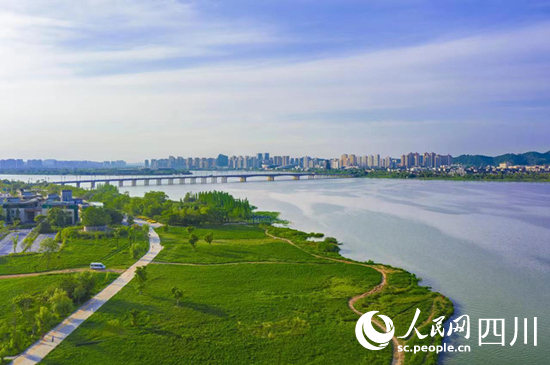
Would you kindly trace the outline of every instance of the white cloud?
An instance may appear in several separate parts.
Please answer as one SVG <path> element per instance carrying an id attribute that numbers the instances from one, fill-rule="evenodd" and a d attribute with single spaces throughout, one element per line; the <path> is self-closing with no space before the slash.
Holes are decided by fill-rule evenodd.
<path id="1" fill-rule="evenodd" d="M 325 147 L 324 155 L 342 153 L 350 142 L 357 149 L 363 144 L 381 148 L 380 141 L 395 146 L 384 128 L 401 129 L 405 139 L 409 127 L 427 130 L 440 124 L 461 122 L 454 117 L 421 119 L 404 116 L 399 119 L 389 114 L 399 110 L 422 109 L 428 114 L 431 109 L 452 107 L 477 109 L 494 103 L 550 96 L 550 86 L 547 82 L 550 50 L 550 24 L 546 23 L 498 34 L 481 34 L 475 37 L 429 43 L 416 46 L 365 52 L 316 60 L 267 59 L 196 65 L 177 70 L 146 72 L 123 69 L 125 65 L 138 61 L 159 61 L 176 58 L 194 58 L 223 54 L 234 45 L 242 47 L 285 39 L 283 32 L 272 26 L 209 18 L 190 5 L 172 1 L 150 2 L 146 1 L 44 2 L 27 8 L 22 1 L 14 1 L 0 15 L 0 125 L 4 131 L 26 134 L 29 143 L 16 139 L 4 141 L 0 147 L 0 156 L 19 151 L 18 156 L 37 157 L 48 155 L 60 158 L 66 148 L 76 151 L 74 158 L 92 158 L 88 153 L 92 145 L 108 146 L 99 153 L 97 159 L 122 157 L 133 160 L 169 154 L 212 154 L 223 151 L 245 153 L 274 146 L 294 153 Z M 346 122 L 335 117 L 339 112 L 388 112 L 388 117 L 364 118 L 370 125 Z M 46 145 L 33 143 L 46 135 L 61 139 L 64 143 Z M 498 122 L 486 111 L 476 117 L 483 123 Z M 105 74 L 99 71 L 113 67 L 124 74 Z M 82 70 L 94 70 L 95 76 L 82 75 Z M 83 148 L 82 138 L 94 141 Z M 141 34 L 139 30 L 150 30 L 152 34 Z M 333 141 L 340 131 L 341 141 Z"/>

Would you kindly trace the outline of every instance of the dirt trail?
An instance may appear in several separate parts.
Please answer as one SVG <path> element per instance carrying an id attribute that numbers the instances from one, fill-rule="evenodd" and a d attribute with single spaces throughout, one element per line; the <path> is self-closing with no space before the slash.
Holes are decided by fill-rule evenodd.
<path id="1" fill-rule="evenodd" d="M 312 253 L 300 247 L 290 240 L 285 238 L 275 236 L 271 234 L 266 230 L 265 231 L 266 235 L 274 239 L 281 240 L 288 243 L 306 253 L 314 257 L 325 260 L 339 262 L 347 264 L 362 266 L 374 269 L 382 275 L 382 279 L 380 283 L 370 290 L 362 294 L 353 297 L 349 299 L 348 304 L 349 308 L 355 313 L 360 316 L 364 314 L 356 309 L 354 305 L 358 300 L 381 291 L 387 284 L 387 273 L 390 271 L 386 267 L 379 265 L 372 265 L 348 261 L 344 259 L 337 259 L 323 256 Z M 392 339 L 393 355 L 392 365 L 404 365 L 404 353 L 398 351 L 398 346 L 403 345 L 403 341 L 394 336 Z M 379 321 L 372 317 L 372 322 L 381 329 L 385 330 L 385 326 Z"/>
<path id="2" fill-rule="evenodd" d="M 34 273 L 16 274 L 4 275 L 0 275 L 0 279 L 7 279 L 27 277 L 33 277 L 45 275 L 60 274 L 73 273 L 86 271 L 101 272 L 110 272 L 121 273 L 126 270 L 113 269 L 99 270 L 93 270 L 86 268 L 81 268 L 79 269 L 72 269 L 56 270 L 41 272 Z"/>
<path id="3" fill-rule="evenodd" d="M 184 263 L 172 262 L 154 261 L 150 264 L 165 265 L 188 266 L 226 266 L 230 265 L 253 264 L 266 264 L 285 265 L 283 264 L 292 265 L 328 265 L 323 263 L 301 262 L 296 262 L 274 261 L 249 261 L 218 263 Z"/>

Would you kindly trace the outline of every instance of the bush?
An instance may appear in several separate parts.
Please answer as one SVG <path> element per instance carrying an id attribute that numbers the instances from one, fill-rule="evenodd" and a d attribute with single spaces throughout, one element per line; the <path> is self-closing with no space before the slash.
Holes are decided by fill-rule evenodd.
<path id="1" fill-rule="evenodd" d="M 37 229 L 40 234 L 51 233 L 53 232 L 52 228 L 49 222 L 47 221 L 41 221 L 43 222 L 39 223 Z"/>
<path id="2" fill-rule="evenodd" d="M 336 245 L 338 244 L 338 242 L 336 238 L 332 237 L 326 237 L 324 241 L 328 243 L 330 243 Z"/>
<path id="3" fill-rule="evenodd" d="M 317 246 L 318 249 L 323 252 L 339 252 L 340 250 L 340 248 L 336 244 L 329 242 L 325 241 L 319 242 Z"/>
<path id="4" fill-rule="evenodd" d="M 109 214 L 110 218 L 110 223 L 113 224 L 121 224 L 124 218 L 124 216 L 122 212 L 115 209 L 108 209 L 108 208 L 104 210 Z"/>
<path id="5" fill-rule="evenodd" d="M 108 211 L 102 208 L 92 206 L 87 208 L 86 208 L 82 214 L 82 222 L 84 226 L 105 226 L 111 222 L 111 216 Z"/>

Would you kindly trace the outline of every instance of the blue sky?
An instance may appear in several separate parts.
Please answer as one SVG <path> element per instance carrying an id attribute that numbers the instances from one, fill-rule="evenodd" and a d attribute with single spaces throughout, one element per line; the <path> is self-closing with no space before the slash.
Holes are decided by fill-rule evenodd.
<path id="1" fill-rule="evenodd" d="M 550 149 L 550 1 L 415 1 L 411 0 L 179 1 L 62 1 L 11 0 L 0 2 L 0 101 L 0 124 L 4 133 L 26 137 L 9 139 L 0 144 L 0 158 L 67 158 L 139 160 L 170 155 L 253 154 L 258 151 L 294 155 L 337 156 L 343 153 L 397 155 L 411 151 L 448 153 L 493 154 Z"/>

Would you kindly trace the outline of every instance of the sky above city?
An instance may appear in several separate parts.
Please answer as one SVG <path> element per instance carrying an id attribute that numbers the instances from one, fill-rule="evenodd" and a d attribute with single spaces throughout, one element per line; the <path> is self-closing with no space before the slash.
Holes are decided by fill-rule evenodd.
<path id="1" fill-rule="evenodd" d="M 550 150 L 550 0 L 419 1 L 409 0 L 210 0 L 200 1 L 150 0 L 104 1 L 2 0 L 0 10 L 0 158 L 41 158 L 138 161 L 169 156 L 253 155 L 258 152 L 269 152 L 273 155 L 332 157 L 347 153 L 399 156 L 410 151 L 458 154 L 489 154 Z"/>

